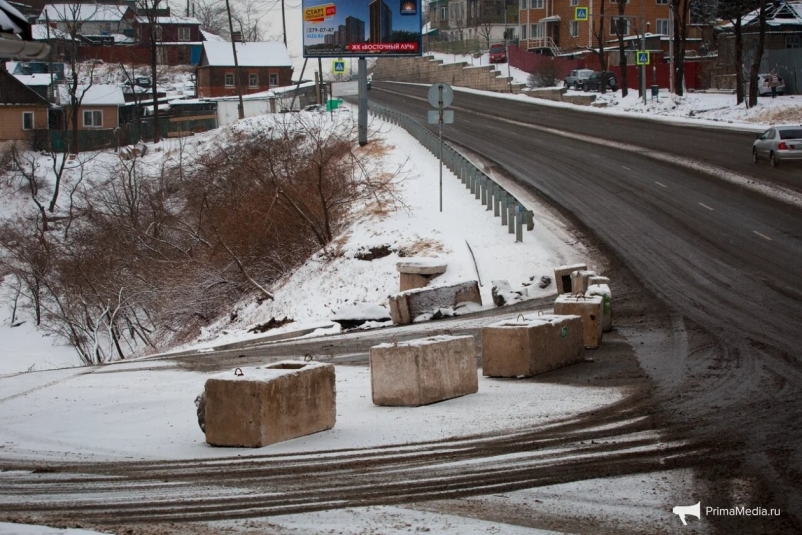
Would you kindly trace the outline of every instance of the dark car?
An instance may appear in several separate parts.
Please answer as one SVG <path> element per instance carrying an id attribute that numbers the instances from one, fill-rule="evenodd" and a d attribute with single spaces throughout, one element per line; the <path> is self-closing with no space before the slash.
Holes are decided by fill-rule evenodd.
<path id="1" fill-rule="evenodd" d="M 494 44 L 490 46 L 489 55 L 489 61 L 491 64 L 496 63 L 504 63 L 507 61 L 506 48 L 504 44 Z"/>
<path id="2" fill-rule="evenodd" d="M 606 71 L 594 71 L 584 82 L 582 87 L 586 91 L 600 91 L 602 80 L 606 79 L 606 88 L 616 92 L 618 88 L 616 75 L 612 72 Z"/>

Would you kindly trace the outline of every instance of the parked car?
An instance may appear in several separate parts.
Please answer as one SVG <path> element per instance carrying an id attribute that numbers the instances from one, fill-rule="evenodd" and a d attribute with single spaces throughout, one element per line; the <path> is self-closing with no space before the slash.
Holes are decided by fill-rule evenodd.
<path id="1" fill-rule="evenodd" d="M 572 70 L 569 74 L 564 80 L 565 87 L 571 88 L 575 90 L 579 90 L 583 87 L 584 81 L 592 75 L 594 71 L 591 69 L 578 69 L 576 70 Z"/>
<path id="2" fill-rule="evenodd" d="M 606 71 L 594 71 L 583 83 L 582 87 L 584 91 L 600 91 L 602 80 L 606 78 L 606 88 L 616 92 L 618 88 L 616 75 L 612 72 Z"/>
<path id="3" fill-rule="evenodd" d="M 794 160 L 802 160 L 802 125 L 798 126 L 782 126 L 774 127 L 756 136 L 756 139 L 753 144 L 752 153 L 753 162 L 757 164 L 760 158 L 764 158 L 768 159 L 773 167 L 778 166 L 781 161 Z"/>
<path id="4" fill-rule="evenodd" d="M 491 64 L 498 63 L 503 63 L 507 62 L 506 48 L 504 44 L 494 44 L 490 46 L 489 55 L 489 61 Z"/>
<path id="5" fill-rule="evenodd" d="M 769 84 L 769 80 L 770 74 L 758 74 L 758 93 L 760 96 L 771 95 L 771 88 Z M 784 80 L 778 76 L 779 81 L 779 85 L 777 87 L 777 95 L 783 95 L 785 91 L 785 87 Z"/>

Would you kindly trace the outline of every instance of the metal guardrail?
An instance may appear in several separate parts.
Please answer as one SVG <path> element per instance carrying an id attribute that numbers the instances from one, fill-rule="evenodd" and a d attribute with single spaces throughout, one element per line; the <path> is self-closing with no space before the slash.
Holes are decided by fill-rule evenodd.
<path id="1" fill-rule="evenodd" d="M 525 208 L 522 203 L 445 141 L 443 147 L 443 164 L 455 174 L 488 211 L 492 210 L 495 217 L 500 217 L 502 226 L 508 226 L 508 233 L 516 235 L 516 242 L 523 241 L 523 227 L 530 231 L 534 229 L 534 212 Z M 428 150 L 437 157 L 439 150 L 439 139 L 437 135 L 410 117 L 400 112 L 371 104 L 368 111 L 382 119 L 403 128 L 420 142 Z"/>

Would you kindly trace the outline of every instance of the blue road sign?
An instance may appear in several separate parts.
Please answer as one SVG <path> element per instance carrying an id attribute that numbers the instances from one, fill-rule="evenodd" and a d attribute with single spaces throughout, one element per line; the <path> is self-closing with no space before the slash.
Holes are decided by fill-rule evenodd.
<path id="1" fill-rule="evenodd" d="M 650 65 L 650 51 L 637 51 L 636 58 L 636 65 Z"/>
<path id="2" fill-rule="evenodd" d="M 587 21 L 589 17 L 589 11 L 588 7 L 575 7 L 575 20 L 580 21 Z"/>

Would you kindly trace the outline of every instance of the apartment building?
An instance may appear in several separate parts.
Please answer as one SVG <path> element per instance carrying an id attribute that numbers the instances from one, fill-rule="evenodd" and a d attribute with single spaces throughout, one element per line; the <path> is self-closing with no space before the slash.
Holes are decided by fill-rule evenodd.
<path id="1" fill-rule="evenodd" d="M 625 1 L 624 29 L 627 36 L 634 36 L 647 33 L 668 35 L 670 29 L 669 0 L 519 0 L 519 31 L 521 48 L 552 55 L 558 55 L 586 48 L 599 46 L 594 32 L 598 32 L 600 21 L 604 19 L 604 39 L 607 47 L 618 41 L 613 24 L 618 17 L 619 1 Z M 587 7 L 588 21 L 575 20 L 576 7 Z M 601 8 L 604 4 L 604 18 L 601 17 Z"/>

